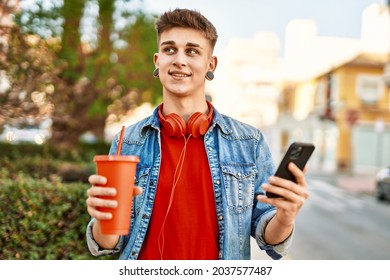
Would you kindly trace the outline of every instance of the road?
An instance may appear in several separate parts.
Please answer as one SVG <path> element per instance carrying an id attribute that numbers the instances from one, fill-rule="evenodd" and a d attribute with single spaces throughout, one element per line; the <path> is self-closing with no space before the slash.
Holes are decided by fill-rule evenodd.
<path id="1" fill-rule="evenodd" d="M 390 202 L 378 202 L 375 197 L 367 194 L 352 193 L 340 188 L 311 177 L 309 181 L 309 190 L 310 196 L 301 211 L 296 221 L 296 228 L 293 245 L 285 259 L 304 260 L 390 260 Z M 258 250 L 253 242 L 252 247 L 252 259 L 270 259 Z"/>

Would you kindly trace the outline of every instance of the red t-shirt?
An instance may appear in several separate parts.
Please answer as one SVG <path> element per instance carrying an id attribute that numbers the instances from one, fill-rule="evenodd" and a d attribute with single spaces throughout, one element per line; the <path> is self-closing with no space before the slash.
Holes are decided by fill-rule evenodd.
<path id="1" fill-rule="evenodd" d="M 169 137 L 162 128 L 161 138 L 162 146 L 162 160 L 158 184 L 151 219 L 146 237 L 143 243 L 138 259 L 158 259 L 205 260 L 218 259 L 218 225 L 212 180 L 203 140 L 203 136 L 196 138 L 191 137 L 188 141 L 181 173 L 176 185 L 168 214 L 167 212 L 170 202 L 175 170 L 180 173 L 179 159 L 184 146 L 184 137 L 180 138 Z"/>

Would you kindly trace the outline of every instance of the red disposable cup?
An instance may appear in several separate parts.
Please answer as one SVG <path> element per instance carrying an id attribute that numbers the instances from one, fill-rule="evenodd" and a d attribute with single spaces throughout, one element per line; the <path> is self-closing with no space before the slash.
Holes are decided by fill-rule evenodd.
<path id="1" fill-rule="evenodd" d="M 105 199 L 115 200 L 119 203 L 116 208 L 111 208 L 99 207 L 99 210 L 103 212 L 108 212 L 112 213 L 112 219 L 108 220 L 100 220 L 102 234 L 113 235 L 127 235 L 130 229 L 131 211 L 135 176 L 137 163 L 139 162 L 139 158 L 137 156 L 115 155 L 97 155 L 93 159 L 97 167 L 97 174 L 107 178 L 107 182 L 103 187 L 111 187 L 116 189 L 116 196 L 101 196 Z"/>

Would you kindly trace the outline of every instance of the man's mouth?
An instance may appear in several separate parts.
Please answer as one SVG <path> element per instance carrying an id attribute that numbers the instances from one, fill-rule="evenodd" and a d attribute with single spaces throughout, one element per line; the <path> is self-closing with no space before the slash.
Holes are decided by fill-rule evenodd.
<path id="1" fill-rule="evenodd" d="M 183 73 L 185 72 L 171 71 L 173 72 L 169 72 L 169 73 L 171 76 L 180 78 L 189 77 L 191 76 L 191 74 Z"/>

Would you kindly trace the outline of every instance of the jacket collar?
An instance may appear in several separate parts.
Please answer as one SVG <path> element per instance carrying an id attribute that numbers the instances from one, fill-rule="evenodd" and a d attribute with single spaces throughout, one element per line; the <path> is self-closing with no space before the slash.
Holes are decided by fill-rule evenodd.
<path id="1" fill-rule="evenodd" d="M 160 130 L 160 122 L 158 116 L 158 107 L 156 107 L 150 117 L 145 119 L 143 124 L 141 125 L 140 134 L 141 137 L 144 137 L 150 133 L 151 133 L 151 128 L 153 129 Z M 224 134 L 231 134 L 233 130 L 231 129 L 227 123 L 224 118 L 224 115 L 219 113 L 213 105 L 214 114 L 212 122 L 210 127 L 218 126 Z"/>

